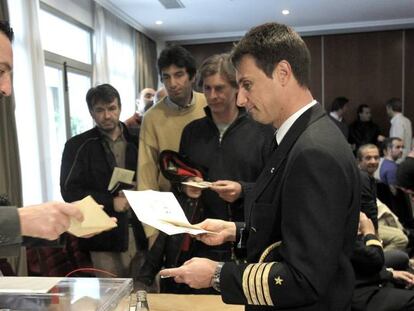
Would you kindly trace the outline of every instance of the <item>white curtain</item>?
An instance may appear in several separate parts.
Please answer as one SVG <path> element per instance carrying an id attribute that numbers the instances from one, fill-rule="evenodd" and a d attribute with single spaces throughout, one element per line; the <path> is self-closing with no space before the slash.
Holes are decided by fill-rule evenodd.
<path id="1" fill-rule="evenodd" d="M 14 53 L 14 90 L 16 105 L 16 118 L 22 176 L 23 196 L 24 205 L 37 203 L 49 200 L 52 196 L 50 181 L 47 177 L 51 175 L 49 142 L 49 124 L 48 119 L 49 113 L 46 101 L 46 88 L 44 70 L 44 56 L 41 44 L 38 15 L 39 1 L 15 0 L 9 0 L 10 20 L 15 33 L 15 39 L 13 47 Z"/>
<path id="2" fill-rule="evenodd" d="M 93 84 L 96 85 L 104 83 L 108 83 L 114 86 L 120 94 L 122 106 L 121 120 L 125 120 L 133 114 L 135 110 L 135 101 L 136 97 L 135 86 L 135 51 L 134 32 L 132 28 L 97 4 L 95 4 L 94 27 L 94 38 L 95 42 L 94 63 Z"/>

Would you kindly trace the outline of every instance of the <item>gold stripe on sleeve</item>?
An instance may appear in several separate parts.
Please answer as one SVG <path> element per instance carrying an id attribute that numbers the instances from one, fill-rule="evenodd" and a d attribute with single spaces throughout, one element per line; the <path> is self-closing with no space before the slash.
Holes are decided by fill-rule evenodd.
<path id="1" fill-rule="evenodd" d="M 270 253 L 272 251 L 281 245 L 282 242 L 281 241 L 277 241 L 266 248 L 261 255 L 259 261 L 259 263 L 263 262 L 267 259 L 266 258 Z"/>
<path id="2" fill-rule="evenodd" d="M 378 240 L 374 239 L 370 239 L 372 240 L 368 240 L 366 243 L 366 246 L 372 246 L 370 245 L 378 246 L 382 248 L 383 248 L 382 243 Z"/>
<path id="3" fill-rule="evenodd" d="M 257 296 L 255 283 L 257 271 L 259 267 L 260 264 L 253 264 L 253 266 L 251 272 L 249 276 L 249 282 L 248 280 L 249 287 L 249 291 L 251 296 L 252 302 L 254 305 L 258 305 L 259 303 Z"/>
<path id="4" fill-rule="evenodd" d="M 262 277 L 262 280 L 263 292 L 266 303 L 269 306 L 274 306 L 270 293 L 269 284 L 269 274 L 272 267 L 275 263 L 276 262 L 270 262 L 272 263 L 267 263 L 265 268 L 264 269 Z"/>
<path id="5" fill-rule="evenodd" d="M 248 304 L 252 304 L 252 301 L 250 293 L 248 286 L 248 281 L 251 270 L 253 266 L 253 264 L 249 264 L 246 268 L 243 273 L 242 284 L 244 294 L 246 298 Z"/>
<path id="6" fill-rule="evenodd" d="M 263 284 L 262 280 L 263 276 L 263 272 L 266 265 L 266 264 L 261 263 L 263 264 L 259 264 L 259 267 L 257 271 L 255 280 L 256 288 L 256 292 L 258 301 L 260 305 L 266 305 L 266 302 L 264 297 L 263 288 Z"/>

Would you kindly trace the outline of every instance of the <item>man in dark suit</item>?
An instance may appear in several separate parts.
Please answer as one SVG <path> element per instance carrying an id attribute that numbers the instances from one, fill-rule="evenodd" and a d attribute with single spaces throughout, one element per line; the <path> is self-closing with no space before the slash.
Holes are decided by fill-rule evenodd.
<path id="1" fill-rule="evenodd" d="M 62 157 L 60 183 L 62 197 L 69 202 L 79 200 L 90 194 L 97 203 L 103 205 L 103 210 L 109 215 L 116 218 L 118 226 L 112 230 L 98 234 L 90 239 L 81 239 L 79 244 L 82 250 L 90 252 L 92 262 L 94 267 L 114 274 L 120 277 L 127 277 L 131 275 L 131 265 L 132 259 L 138 250 L 146 249 L 147 241 L 141 224 L 133 213 L 129 211 L 130 206 L 121 190 L 133 186 L 120 183 L 114 189 L 108 189 L 115 168 L 128 170 L 134 172 L 137 164 L 138 151 L 137 147 L 138 137 L 131 135 L 125 124 L 119 121 L 122 106 L 119 92 L 111 84 L 102 84 L 89 89 L 86 95 L 86 100 L 90 114 L 96 126 L 89 130 L 73 137 L 66 142 Z"/>
<path id="2" fill-rule="evenodd" d="M 349 137 L 349 130 L 348 125 L 344 122 L 343 115 L 346 110 L 349 100 L 345 97 L 340 96 L 342 97 L 336 97 L 333 101 L 331 105 L 331 112 L 328 114 L 331 119 L 338 127 L 341 131 L 347 140 Z"/>
<path id="3" fill-rule="evenodd" d="M 223 302 L 246 305 L 246 310 L 350 310 L 354 279 L 350 258 L 356 236 L 360 201 L 360 184 L 358 170 L 350 148 L 339 129 L 332 123 L 321 106 L 314 100 L 308 88 L 310 57 L 308 49 L 302 39 L 289 27 L 274 23 L 269 23 L 254 28 L 245 35 L 232 51 L 232 61 L 237 69 L 237 77 L 240 88 L 238 96 L 239 104 L 244 105 L 256 121 L 279 128 L 275 138 L 278 145 L 254 186 L 247 194 L 245 208 L 245 225 L 219 220 L 206 220 L 200 224 L 203 228 L 215 232 L 198 237 L 205 243 L 214 245 L 227 241 L 237 241 L 241 234 L 241 242 L 246 241 L 248 264 L 219 263 L 203 258 L 193 258 L 180 267 L 162 271 L 160 275 L 173 277 L 178 282 L 184 282 L 194 288 L 213 287 L 221 291 Z"/>
<path id="4" fill-rule="evenodd" d="M 69 228 L 70 221 L 70 217 L 74 217 L 80 221 L 83 221 L 83 215 L 77 207 L 71 204 L 56 202 L 50 202 L 18 209 L 10 206 L 0 206 L 0 257 L 17 255 L 23 240 L 21 236 L 29 236 L 52 240 L 56 239 Z M 4 97 L 10 96 L 12 92 L 12 81 L 13 59 L 12 47 L 11 43 L 13 39 L 13 32 L 8 22 L 0 21 L 0 105 L 5 101 Z"/>

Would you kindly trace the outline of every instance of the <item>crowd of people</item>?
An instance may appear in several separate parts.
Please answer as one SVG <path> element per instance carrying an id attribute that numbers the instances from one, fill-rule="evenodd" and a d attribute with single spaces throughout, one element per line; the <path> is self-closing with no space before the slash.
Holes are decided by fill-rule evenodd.
<path id="1" fill-rule="evenodd" d="M 304 41 L 290 27 L 274 22 L 252 28 L 236 45 L 230 53 L 214 55 L 206 59 L 197 70 L 194 58 L 185 48 L 176 45 L 165 48 L 157 59 L 158 71 L 163 87 L 157 91 L 151 88 L 144 88 L 136 105 L 136 113 L 123 123 L 120 119 L 121 96 L 111 84 L 93 86 L 86 94 L 86 103 L 95 127 L 68 140 L 63 151 L 60 181 L 62 198 L 67 202 L 75 202 L 90 194 L 117 223 L 117 228 L 78 240 L 80 250 L 90 255 L 92 267 L 119 277 L 133 277 L 137 287 L 169 293 L 220 294 L 225 303 L 246 305 L 246 310 L 414 310 L 414 276 L 410 259 L 414 252 L 414 221 L 410 197 L 414 192 L 414 154 L 411 150 L 412 135 L 411 122 L 402 113 L 402 101 L 396 98 L 386 101 L 385 108 L 391 120 L 391 130 L 386 136 L 372 120 L 370 106 L 361 104 L 357 110 L 357 119 L 348 126 L 343 116 L 350 102 L 346 97 L 336 97 L 328 113 L 313 97 L 309 89 L 310 54 Z M 107 190 L 112 174 L 117 167 L 134 172 L 134 187 L 139 190 L 173 191 L 190 222 L 214 233 L 193 237 L 185 234 L 170 236 L 140 222 L 132 211 L 122 191 L 127 185 Z M 72 216 L 81 221 L 83 216 L 74 204 L 52 202 L 23 208 L 0 207 L 0 256 L 8 256 L 23 243 L 23 236 L 54 240 L 67 230 Z M 13 33 L 7 22 L 0 22 L 0 89 L 2 98 L 12 95 L 12 47 Z M 183 185 L 182 181 L 211 182 L 207 189 Z"/>

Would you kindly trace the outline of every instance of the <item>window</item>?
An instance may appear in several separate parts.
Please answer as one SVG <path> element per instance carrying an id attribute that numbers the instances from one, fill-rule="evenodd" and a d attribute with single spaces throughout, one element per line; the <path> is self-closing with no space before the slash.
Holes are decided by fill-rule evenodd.
<path id="1" fill-rule="evenodd" d="M 47 184 L 52 188 L 47 192 L 53 194 L 49 199 L 61 199 L 59 183 L 61 158 L 65 142 L 71 137 L 87 130 L 93 127 L 93 122 L 90 116 L 85 99 L 86 94 L 92 84 L 92 62 L 91 58 L 92 52 L 92 31 L 83 26 L 71 21 L 58 13 L 56 15 L 47 7 L 42 4 L 39 14 L 40 32 L 45 58 L 45 75 L 47 95 L 48 126 L 50 130 L 49 136 L 50 152 L 49 156 L 51 176 L 47 176 L 48 180 Z"/>
<path id="2" fill-rule="evenodd" d="M 41 8 L 39 16 L 41 39 L 44 50 L 72 59 L 88 64 L 92 64 L 91 53 L 91 32 L 64 20 L 65 19 L 60 18 L 42 9 Z"/>

